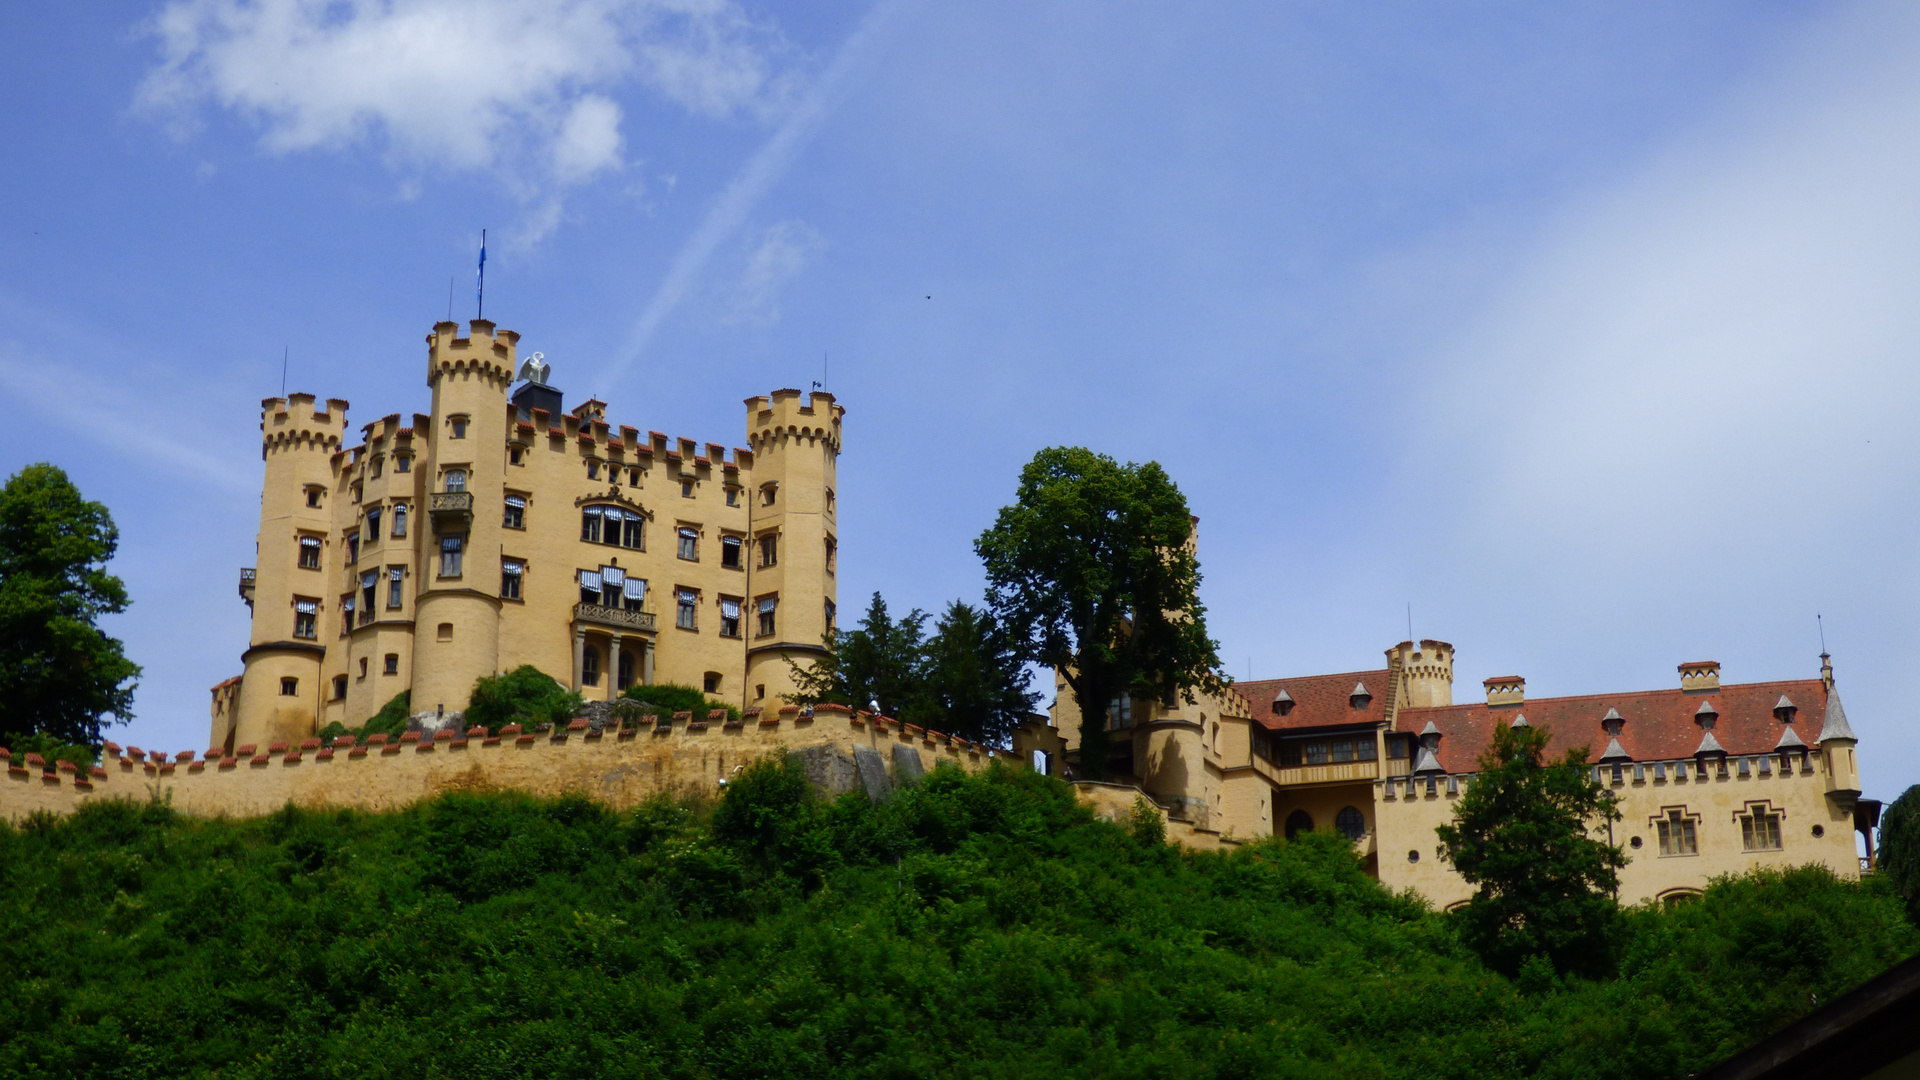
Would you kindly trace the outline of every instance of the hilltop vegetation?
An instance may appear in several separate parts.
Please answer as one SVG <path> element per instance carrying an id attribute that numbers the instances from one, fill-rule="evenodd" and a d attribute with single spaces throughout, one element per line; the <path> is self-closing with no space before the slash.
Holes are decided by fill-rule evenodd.
<path id="1" fill-rule="evenodd" d="M 1055 780 L 1010 770 L 970 778 L 942 769 L 885 805 L 815 801 L 796 770 L 764 765 L 745 773 L 719 805 L 651 804 L 620 814 L 583 799 L 541 800 L 514 794 L 452 794 L 397 814 L 289 810 L 252 821 L 191 821 L 157 805 L 94 803 L 70 819 L 0 829 L 0 1072 L 21 1077 L 114 1076 L 803 1077 L 1686 1076 L 1909 955 L 1920 943 L 1890 885 L 1842 883 L 1820 869 L 1752 874 L 1671 911 L 1632 910 L 1622 924 L 1617 977 L 1596 983 L 1523 973 L 1518 984 L 1485 968 L 1443 917 L 1365 877 L 1345 841 L 1324 833 L 1252 845 L 1228 855 L 1186 853 L 1160 843 L 1148 819 L 1126 826 L 1093 820 Z"/>

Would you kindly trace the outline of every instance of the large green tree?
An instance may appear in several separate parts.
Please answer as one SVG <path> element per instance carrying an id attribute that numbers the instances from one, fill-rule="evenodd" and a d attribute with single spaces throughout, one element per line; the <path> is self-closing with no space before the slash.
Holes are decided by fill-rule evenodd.
<path id="1" fill-rule="evenodd" d="M 1124 694 L 1169 701 L 1180 695 L 1194 702 L 1196 690 L 1217 690 L 1223 685 L 1216 643 L 1208 637 L 1197 592 L 1200 576 L 1192 542 L 1192 519 L 1184 496 L 1158 463 L 1126 464 L 1084 448 L 1047 448 L 1022 469 L 1016 499 L 975 542 L 989 581 L 988 607 L 1018 657 L 1057 669 L 1072 689 L 1081 714 L 1079 775 L 1096 779 L 1105 775 L 1109 738 L 1105 722 L 1109 703 Z"/>
<path id="2" fill-rule="evenodd" d="M 1026 666 L 989 613 L 955 600 L 936 623 L 935 630 L 923 645 L 923 695 L 935 719 L 928 721 L 940 730 L 1001 746 L 1032 710 L 1038 697 L 1029 688 Z"/>
<path id="3" fill-rule="evenodd" d="M 876 591 L 865 614 L 853 629 L 827 633 L 828 654 L 803 665 L 789 661 L 798 691 L 790 697 L 797 704 L 840 703 L 865 710 L 877 702 L 880 713 L 920 723 L 924 720 L 925 706 L 922 672 L 925 630 L 928 614 L 916 608 L 895 621 L 880 593 Z"/>
<path id="4" fill-rule="evenodd" d="M 124 611 L 129 602 L 123 582 L 105 570 L 117 547 L 118 534 L 106 506 L 85 499 L 61 469 L 45 463 L 26 466 L 0 489 L 0 736 L 41 735 L 73 744 L 99 746 L 108 716 L 122 722 L 130 719 L 133 693 L 141 669 L 125 657 L 121 643 L 95 625 L 100 616 Z"/>
<path id="5" fill-rule="evenodd" d="M 1584 747 L 1570 749 L 1557 761 L 1544 757 L 1549 734 L 1540 727 L 1495 724 L 1492 744 L 1479 760 L 1479 771 L 1457 803 L 1455 821 L 1436 830 L 1452 864 L 1479 891 L 1457 914 L 1464 940 L 1492 967 L 1511 976 L 1546 962 L 1554 973 L 1605 974 L 1611 963 L 1610 939 L 1618 920 L 1618 871 L 1626 862 L 1621 850 L 1595 833 L 1620 817 L 1613 795 L 1591 779 Z"/>
<path id="6" fill-rule="evenodd" d="M 1880 821 L 1879 838 L 1876 854 L 1879 870 L 1907 899 L 1910 909 L 1920 910 L 1920 784 L 1908 788 L 1884 810 Z"/>

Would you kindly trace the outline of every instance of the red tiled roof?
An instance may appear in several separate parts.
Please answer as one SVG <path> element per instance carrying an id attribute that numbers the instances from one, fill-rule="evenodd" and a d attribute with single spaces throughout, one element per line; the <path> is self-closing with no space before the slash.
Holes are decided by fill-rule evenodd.
<path id="1" fill-rule="evenodd" d="M 1277 731 L 1384 722 L 1387 718 L 1384 707 L 1389 673 L 1384 669 L 1284 679 L 1251 680 L 1234 683 L 1233 689 L 1248 700 L 1251 717 L 1269 730 Z M 1284 717 L 1273 710 L 1274 693 L 1284 688 L 1295 703 Z M 1356 684 L 1364 683 L 1371 696 L 1365 708 L 1352 708 L 1350 697 Z"/>
<path id="2" fill-rule="evenodd" d="M 1809 745 L 1817 740 L 1828 697 L 1820 679 L 1725 685 L 1710 693 L 1671 689 L 1528 700 L 1518 705 L 1490 707 L 1484 703 L 1422 708 L 1403 708 L 1398 714 L 1396 731 L 1418 734 L 1431 721 L 1440 732 L 1439 761 L 1448 772 L 1477 772 L 1477 760 L 1490 744 L 1494 723 L 1510 724 L 1516 715 L 1524 714 L 1528 723 L 1550 731 L 1549 753 L 1556 757 L 1569 747 L 1588 746 L 1588 761 L 1596 761 L 1609 744 L 1600 722 L 1611 707 L 1626 720 L 1619 737 L 1623 749 L 1636 761 L 1668 760 L 1691 757 L 1700 746 L 1703 730 L 1693 721 L 1702 701 L 1711 702 L 1719 714 L 1712 733 L 1730 756 L 1771 753 L 1785 728 L 1772 712 L 1783 693 L 1798 707 L 1794 728 Z"/>

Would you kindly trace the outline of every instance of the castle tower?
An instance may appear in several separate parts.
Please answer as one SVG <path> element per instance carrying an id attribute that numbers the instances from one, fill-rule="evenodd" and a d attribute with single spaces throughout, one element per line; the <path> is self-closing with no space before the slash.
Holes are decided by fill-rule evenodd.
<path id="1" fill-rule="evenodd" d="M 746 619 L 746 705 L 771 706 L 793 688 L 787 657 L 802 661 L 823 651 L 822 643 L 836 599 L 835 570 L 837 539 L 835 489 L 843 410 L 829 393 L 815 391 L 805 402 L 799 390 L 784 389 L 746 400 L 748 439 L 754 458 L 749 504 L 749 569 Z"/>
<path id="2" fill-rule="evenodd" d="M 1423 638 L 1420 642 L 1404 641 L 1386 651 L 1390 667 L 1397 667 L 1402 681 L 1396 703 L 1398 707 L 1416 708 L 1452 705 L 1451 689 L 1453 678 L 1454 648 L 1450 643 Z"/>
<path id="3" fill-rule="evenodd" d="M 492 321 L 472 320 L 467 337 L 458 336 L 459 324 L 441 321 L 428 337 L 427 381 L 432 393 L 430 431 L 414 433 L 414 447 L 424 460 L 427 515 L 417 539 L 418 580 L 412 655 L 411 708 L 414 714 L 464 710 L 476 679 L 498 671 L 502 521 L 510 387 L 516 362 L 517 332 L 496 330 Z"/>
<path id="4" fill-rule="evenodd" d="M 326 601 L 345 561 L 333 527 L 336 457 L 346 430 L 348 402 L 329 398 L 324 409 L 316 408 L 313 394 L 300 393 L 262 401 L 263 457 L 265 468 L 252 603 L 252 626 L 236 710 L 226 746 L 304 739 L 311 733 L 322 698 L 323 627 L 331 606 Z"/>

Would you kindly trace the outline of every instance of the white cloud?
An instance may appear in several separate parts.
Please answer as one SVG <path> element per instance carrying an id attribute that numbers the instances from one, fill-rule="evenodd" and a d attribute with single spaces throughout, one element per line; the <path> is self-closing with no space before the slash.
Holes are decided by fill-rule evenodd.
<path id="1" fill-rule="evenodd" d="M 631 82 L 648 86 L 690 111 L 716 116 L 765 106 L 776 85 L 772 62 L 777 43 L 729 0 L 172 0 L 151 24 L 163 57 L 139 91 L 142 106 L 185 124 L 203 104 L 231 110 L 260 124 L 265 147 L 284 153 L 376 143 L 397 166 L 520 170 L 523 159 L 538 163 L 533 175 L 512 177 L 520 183 L 577 183 L 621 164 L 620 109 L 606 93 Z"/>
<path id="2" fill-rule="evenodd" d="M 733 290 L 728 319 L 737 323 L 774 323 L 780 319 L 780 296 L 786 285 L 801 273 L 816 254 L 826 246 L 820 232 L 798 220 L 779 223 L 767 229 L 745 261 L 744 269 Z"/>

